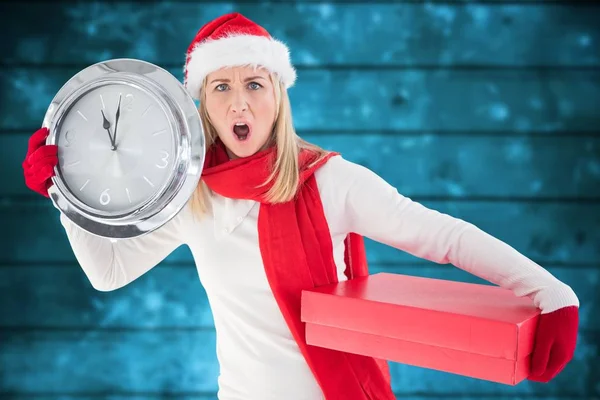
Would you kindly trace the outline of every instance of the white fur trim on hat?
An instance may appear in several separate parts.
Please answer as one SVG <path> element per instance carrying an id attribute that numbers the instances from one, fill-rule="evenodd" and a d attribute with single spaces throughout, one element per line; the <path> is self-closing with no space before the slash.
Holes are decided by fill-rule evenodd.
<path id="1" fill-rule="evenodd" d="M 296 72 L 291 62 L 289 49 L 284 43 L 276 39 L 253 35 L 243 34 L 224 37 L 214 40 L 210 39 L 200 43 L 190 52 L 189 59 L 186 68 L 187 78 L 185 84 L 188 91 L 194 99 L 198 99 L 201 86 L 205 77 L 212 72 L 224 67 L 251 65 L 256 66 L 261 66 L 279 75 L 286 88 L 293 86 L 297 76 Z"/>

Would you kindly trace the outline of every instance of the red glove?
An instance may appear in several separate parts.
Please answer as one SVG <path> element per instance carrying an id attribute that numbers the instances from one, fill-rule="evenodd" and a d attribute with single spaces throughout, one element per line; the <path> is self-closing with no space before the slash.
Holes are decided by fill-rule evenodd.
<path id="1" fill-rule="evenodd" d="M 26 186 L 32 190 L 48 198 L 48 188 L 53 184 L 51 179 L 54 175 L 54 168 L 58 162 L 58 147 L 55 145 L 46 145 L 45 141 L 49 133 L 47 128 L 41 128 L 32 135 L 29 140 L 27 153 L 25 159 L 22 164 Z"/>
<path id="2" fill-rule="evenodd" d="M 566 365 L 573 357 L 576 345 L 579 319 L 578 307 L 574 306 L 568 306 L 552 312 L 540 315 L 535 338 L 533 353 L 531 359 L 531 372 L 528 379 L 532 381 L 543 382 L 548 382 L 556 376 Z"/>

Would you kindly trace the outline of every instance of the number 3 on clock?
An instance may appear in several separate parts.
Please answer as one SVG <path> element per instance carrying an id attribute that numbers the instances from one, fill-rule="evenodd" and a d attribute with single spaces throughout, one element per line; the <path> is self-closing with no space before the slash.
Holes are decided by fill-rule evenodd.
<path id="1" fill-rule="evenodd" d="M 161 160 L 164 164 L 156 164 L 157 167 L 163 169 L 167 167 L 168 165 L 168 161 L 169 153 L 163 150 L 161 152 L 162 157 Z"/>

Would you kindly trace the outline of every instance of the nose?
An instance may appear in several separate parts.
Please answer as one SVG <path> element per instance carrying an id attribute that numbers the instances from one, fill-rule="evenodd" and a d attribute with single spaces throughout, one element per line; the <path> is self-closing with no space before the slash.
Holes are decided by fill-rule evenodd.
<path id="1" fill-rule="evenodd" d="M 247 111 L 248 107 L 248 104 L 244 94 L 243 91 L 236 91 L 233 96 L 232 101 L 231 108 L 232 112 L 238 114 Z"/>

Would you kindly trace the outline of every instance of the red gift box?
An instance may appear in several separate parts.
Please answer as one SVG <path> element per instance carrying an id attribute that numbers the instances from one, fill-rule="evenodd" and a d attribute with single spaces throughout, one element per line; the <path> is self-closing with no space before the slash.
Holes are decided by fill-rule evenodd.
<path id="1" fill-rule="evenodd" d="M 300 316 L 306 324 L 306 340 L 308 344 L 387 360 L 505 384 L 514 385 L 527 378 L 537 322 L 540 311 L 529 298 L 516 296 L 509 290 L 496 286 L 452 281 L 388 273 L 380 273 L 303 291 Z"/>

